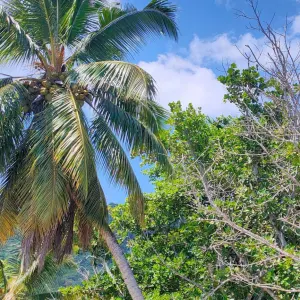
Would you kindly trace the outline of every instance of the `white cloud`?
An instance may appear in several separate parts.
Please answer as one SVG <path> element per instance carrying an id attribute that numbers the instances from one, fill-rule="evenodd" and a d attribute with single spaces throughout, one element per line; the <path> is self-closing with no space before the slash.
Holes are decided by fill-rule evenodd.
<path id="1" fill-rule="evenodd" d="M 232 5 L 232 0 L 215 0 L 215 3 L 219 5 L 225 5 L 228 10 Z"/>
<path id="2" fill-rule="evenodd" d="M 249 33 L 247 33 L 236 38 L 226 34 L 219 35 L 209 40 L 202 40 L 197 36 L 192 40 L 187 50 L 181 56 L 174 54 L 160 55 L 156 61 L 150 62 L 140 62 L 140 66 L 150 73 L 153 76 L 157 83 L 159 93 L 158 100 L 164 107 L 168 107 L 168 103 L 180 100 L 185 108 L 190 103 L 197 107 L 201 107 L 203 112 L 211 116 L 237 114 L 237 109 L 233 104 L 223 102 L 223 98 L 226 91 L 225 87 L 218 82 L 216 73 L 212 70 L 222 70 L 222 62 L 226 68 L 227 64 L 236 63 L 239 68 L 247 68 L 248 64 L 246 59 L 240 52 L 249 54 L 249 50 L 245 45 L 249 45 L 263 64 L 267 66 L 269 62 L 268 53 L 270 49 L 264 38 L 256 38 Z M 299 40 L 295 38 L 291 40 L 291 52 L 296 54 L 299 48 Z"/>
<path id="3" fill-rule="evenodd" d="M 157 82 L 159 94 L 157 99 L 164 107 L 168 107 L 168 103 L 180 100 L 185 108 L 190 103 L 197 107 L 202 107 L 204 113 L 213 116 L 233 114 L 237 114 L 237 110 L 235 106 L 229 103 L 223 104 L 223 97 L 226 92 L 225 87 L 218 82 L 216 73 L 220 73 L 223 63 L 226 69 L 228 64 L 235 63 L 241 68 L 248 68 L 248 63 L 242 53 L 250 54 L 250 50 L 245 45 L 249 45 L 259 59 L 262 65 L 266 67 L 271 66 L 268 52 L 273 57 L 272 49 L 264 37 L 258 38 L 249 33 L 236 37 L 226 34 L 222 34 L 208 40 L 201 39 L 196 35 L 185 51 L 181 51 L 181 55 L 172 54 L 160 55 L 156 61 L 150 62 L 140 62 L 140 66 L 150 73 Z M 288 37 L 290 44 L 290 51 L 293 57 L 299 56 L 300 38 L 292 35 Z M 300 31 L 300 16 L 294 18 L 293 31 Z"/>
<path id="4" fill-rule="evenodd" d="M 300 15 L 296 16 L 295 16 L 292 22 L 291 29 L 292 29 L 292 33 L 295 34 L 300 33 Z"/>
<path id="5" fill-rule="evenodd" d="M 159 93 L 158 98 L 158 102 L 165 107 L 168 107 L 168 103 L 180 100 L 184 108 L 190 103 L 197 107 L 201 107 L 204 113 L 214 117 L 222 114 L 227 115 L 237 113 L 237 110 L 233 104 L 223 102 L 223 97 L 225 92 L 225 88 L 217 80 L 216 76 L 211 69 L 198 66 L 188 59 L 172 54 L 159 56 L 157 61 L 151 62 L 141 62 L 139 65 L 151 74 L 157 82 L 158 89 Z"/>
<path id="6" fill-rule="evenodd" d="M 212 63 L 236 63 L 240 67 L 247 67 L 247 62 L 242 53 L 249 53 L 249 49 L 245 46 L 248 45 L 255 50 L 256 48 L 261 49 L 265 48 L 265 39 L 257 39 L 249 33 L 245 33 L 247 34 L 242 35 L 237 39 L 231 37 L 227 34 L 223 34 L 216 37 L 210 40 L 202 40 L 195 36 L 193 40 L 190 44 L 190 56 L 193 61 L 199 64 L 203 64 L 208 65 Z"/>
<path id="7" fill-rule="evenodd" d="M 217 76 L 212 69 L 222 68 L 222 63 L 227 64 L 235 63 L 241 68 L 247 68 L 247 61 L 240 52 L 249 52 L 245 45 L 256 46 L 261 49 L 265 48 L 264 39 L 257 39 L 248 33 L 236 38 L 234 38 L 226 34 L 219 35 L 209 40 L 202 40 L 197 36 L 192 40 L 186 52 L 185 57 L 174 54 L 160 55 L 156 61 L 150 62 L 140 62 L 140 66 L 150 73 L 153 76 L 157 83 L 159 93 L 158 100 L 164 107 L 168 107 L 168 103 L 180 100 L 184 108 L 191 102 L 195 107 L 201 107 L 204 113 L 214 117 L 223 114 L 223 115 L 238 114 L 237 108 L 233 104 L 223 102 L 223 98 L 226 91 L 225 87 L 217 81 Z"/>

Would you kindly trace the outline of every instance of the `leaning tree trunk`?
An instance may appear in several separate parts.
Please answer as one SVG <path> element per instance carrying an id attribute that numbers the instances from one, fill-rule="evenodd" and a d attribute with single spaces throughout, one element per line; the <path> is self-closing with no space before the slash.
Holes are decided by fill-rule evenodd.
<path id="1" fill-rule="evenodd" d="M 123 279 L 131 296 L 133 300 L 143 300 L 144 298 L 140 289 L 136 281 L 128 262 L 125 257 L 124 254 L 113 233 L 107 224 L 104 224 L 100 229 L 100 233 L 115 261 L 121 273 Z"/>

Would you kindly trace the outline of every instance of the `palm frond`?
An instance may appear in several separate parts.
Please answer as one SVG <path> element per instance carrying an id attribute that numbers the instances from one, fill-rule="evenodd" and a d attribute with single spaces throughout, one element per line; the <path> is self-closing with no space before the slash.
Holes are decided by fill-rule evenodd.
<path id="1" fill-rule="evenodd" d="M 41 47 L 43 43 L 47 44 L 50 43 L 50 37 L 54 34 L 55 30 L 54 25 L 55 27 L 54 18 L 56 17 L 56 13 L 54 5 L 54 1 L 48 0 L 12 0 L 7 3 L 7 7 L 9 12 L 18 22 L 26 32 L 30 32 L 33 39 L 38 42 Z"/>
<path id="2" fill-rule="evenodd" d="M 55 159 L 62 167 L 65 173 L 69 175 L 75 183 L 75 187 L 82 190 L 86 198 L 89 191 L 89 172 L 95 167 L 94 158 L 94 151 L 89 138 L 86 121 L 79 104 L 72 92 L 68 90 L 62 90 L 61 92 L 56 94 L 51 104 L 53 117 L 53 127 L 55 138 Z"/>
<path id="3" fill-rule="evenodd" d="M 0 286 L 2 290 L 3 288 L 4 293 L 6 293 L 7 289 L 7 279 L 4 269 L 4 265 L 2 261 L 0 259 Z"/>
<path id="4" fill-rule="evenodd" d="M 100 28 L 104 28 L 104 27 L 109 25 L 112 22 L 126 14 L 129 13 L 137 11 L 137 10 L 134 6 L 130 5 L 126 5 L 124 8 L 114 6 L 112 7 L 106 7 L 108 6 L 101 7 L 103 8 L 99 10 L 99 18 Z"/>
<path id="5" fill-rule="evenodd" d="M 19 23 L 10 15 L 8 14 L 2 6 L 0 6 L 0 63 L 10 62 L 12 61 L 17 62 L 28 61 L 33 59 L 38 51 L 38 47 L 31 38 L 29 34 L 27 34 L 25 29 L 21 27 Z"/>
<path id="6" fill-rule="evenodd" d="M 98 90 L 93 93 L 97 96 L 94 99 L 93 103 L 97 110 L 101 112 L 102 108 L 106 101 L 110 101 L 121 109 L 128 113 L 148 128 L 155 134 L 158 134 L 162 129 L 168 117 L 168 111 L 161 106 L 155 101 L 151 99 L 138 98 L 138 97 L 128 99 L 124 99 L 121 92 L 116 91 L 113 87 L 106 90 Z"/>
<path id="7" fill-rule="evenodd" d="M 49 254 L 46 258 L 45 263 L 43 270 L 39 273 L 39 257 L 33 261 L 30 267 L 27 271 L 23 273 L 19 273 L 20 266 L 20 262 L 17 256 L 8 262 L 14 267 L 14 271 L 11 277 L 9 284 L 9 291 L 4 299 L 15 299 L 16 296 L 19 299 L 39 298 L 40 295 L 42 297 L 48 294 L 54 293 L 58 292 L 54 289 L 56 285 L 56 279 L 61 273 L 67 269 L 73 269 L 77 267 L 76 263 L 69 257 L 60 266 Z"/>
<path id="8" fill-rule="evenodd" d="M 69 198 L 66 192 L 68 182 L 65 175 L 62 170 L 60 165 L 56 162 L 55 155 L 55 139 L 53 125 L 53 113 L 50 108 L 38 114 L 35 117 L 31 127 L 29 140 L 30 150 L 26 158 L 27 161 L 26 178 L 28 177 L 28 185 L 30 185 L 31 195 L 27 202 L 21 210 L 19 216 L 23 233 L 26 234 L 37 228 L 42 235 L 48 232 L 52 227 L 61 222 L 68 209 Z M 34 222 L 31 222 L 32 216 L 35 216 Z"/>
<path id="9" fill-rule="evenodd" d="M 129 151 L 136 153 L 144 153 L 150 156 L 155 160 L 161 165 L 164 166 L 166 171 L 172 173 L 172 168 L 168 158 L 168 154 L 163 146 L 157 137 L 150 129 L 145 126 L 130 114 L 119 107 L 115 105 L 109 101 L 103 101 L 101 106 L 99 109 L 99 113 L 105 120 L 112 130 L 117 134 L 118 138 L 122 141 Z"/>
<path id="10" fill-rule="evenodd" d="M 100 114 L 99 114 L 93 123 L 91 130 L 93 134 L 92 139 L 93 143 L 99 154 L 99 161 L 102 168 L 108 175 L 111 180 L 127 190 L 130 198 L 131 210 L 133 214 L 139 222 L 142 222 L 144 210 L 144 198 L 138 181 L 126 154 L 115 135 Z"/>
<path id="11" fill-rule="evenodd" d="M 165 35 L 177 40 L 178 36 L 178 31 L 176 23 L 171 12 L 175 9 L 173 8 L 168 9 L 168 3 L 160 4 L 155 1 L 148 7 L 140 11 L 132 10 L 114 19 L 99 30 L 91 33 L 78 44 L 74 54 L 70 59 L 71 62 L 78 61 L 87 63 L 91 62 L 107 60 L 120 60 L 129 54 L 140 49 L 145 43 L 147 38 L 157 35 Z M 101 19 L 101 10 L 100 12 L 100 21 Z"/>
<path id="12" fill-rule="evenodd" d="M 4 88 L 3 87 L 12 83 L 13 83 L 13 78 L 9 77 L 5 77 L 7 78 L 0 78 L 0 88 Z"/>
<path id="13" fill-rule="evenodd" d="M 151 1 L 146 7 L 146 9 L 153 9 L 158 10 L 167 16 L 172 20 L 175 21 L 177 9 L 177 6 L 170 3 L 170 1 L 166 0 L 151 0 Z"/>
<path id="14" fill-rule="evenodd" d="M 98 62 L 82 65 L 76 68 L 75 71 L 71 76 L 70 80 L 78 81 L 80 84 L 84 85 L 88 84 L 96 93 L 99 90 L 105 91 L 114 88 L 116 93 L 114 95 L 122 94 L 123 99 L 130 98 L 144 98 L 153 99 L 155 95 L 156 91 L 154 80 L 150 75 L 137 65 L 125 62 L 117 61 L 104 61 L 102 62 Z"/>
<path id="15" fill-rule="evenodd" d="M 101 226 L 107 222 L 108 215 L 106 199 L 104 192 L 100 183 L 97 176 L 96 168 L 94 166 L 94 169 L 90 169 L 89 192 L 86 198 L 81 200 L 81 209 L 84 213 L 89 221 L 93 222 Z"/>
<path id="16" fill-rule="evenodd" d="M 9 79 L 0 80 L 0 174 L 4 172 L 9 164 L 11 158 L 23 137 L 23 128 L 24 130 L 23 119 L 22 102 L 26 101 L 28 94 L 27 90 L 23 86 L 17 82 L 12 82 L 8 83 Z"/>
<path id="17" fill-rule="evenodd" d="M 24 160 L 28 152 L 28 140 L 26 136 L 22 142 L 22 143 L 16 151 L 12 160 L 9 167 L 3 177 L 0 183 L 0 243 L 4 243 L 8 238 L 14 235 L 14 231 L 18 221 L 17 219 L 19 211 L 22 206 L 22 201 L 20 196 L 19 191 L 22 191 L 21 195 L 26 195 L 26 198 L 30 196 L 27 194 L 28 188 L 24 182 L 23 173 L 25 161 Z M 23 191 L 22 187 L 26 187 Z"/>
<path id="18" fill-rule="evenodd" d="M 55 288 L 56 284 L 55 280 L 60 276 L 64 276 L 65 272 L 68 270 L 77 268 L 77 266 L 73 259 L 70 257 L 65 258 L 61 265 L 58 265 L 52 256 L 48 255 L 46 258 L 43 270 L 38 274 L 38 268 L 29 276 L 25 280 L 26 292 L 27 296 L 35 297 L 42 296 L 46 294 L 51 294 L 51 292 L 55 294 L 57 291 Z"/>
<path id="19" fill-rule="evenodd" d="M 95 4 L 91 5 L 91 0 L 75 0 L 69 2 L 73 2 L 70 8 L 66 12 L 63 17 L 61 23 L 61 33 L 62 39 L 65 44 L 70 45 L 75 42 L 78 42 L 85 34 L 94 30 L 98 27 L 97 12 L 98 8 L 96 8 Z M 100 5 L 102 1 L 94 1 L 99 3 Z"/>

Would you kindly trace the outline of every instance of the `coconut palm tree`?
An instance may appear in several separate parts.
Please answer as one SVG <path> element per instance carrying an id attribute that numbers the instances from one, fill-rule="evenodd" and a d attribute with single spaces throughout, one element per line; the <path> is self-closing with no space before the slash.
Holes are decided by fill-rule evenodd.
<path id="1" fill-rule="evenodd" d="M 38 261 L 35 261 L 25 273 L 21 274 L 19 272 L 19 267 L 20 263 L 19 258 L 19 245 L 14 245 L 16 246 L 6 259 L 3 261 L 0 260 L 0 299 L 15 299 L 17 294 L 17 299 L 29 299 L 33 298 L 54 299 L 54 296 L 59 296 L 57 289 L 57 279 L 62 278 L 66 271 L 72 270 L 75 271 L 78 266 L 76 264 L 70 257 L 64 260 L 62 264 L 57 264 L 49 254 L 46 258 L 43 270 L 37 275 L 37 267 Z"/>
<path id="2" fill-rule="evenodd" d="M 176 40 L 178 35 L 175 19 L 176 8 L 165 0 L 152 0 L 142 11 L 131 7 L 109 6 L 101 0 L 7 0 L 0 8 L 0 63 L 31 65 L 34 69 L 33 75 L 22 77 L 6 77 L 0 81 L 0 170 L 1 174 L 0 207 L 0 241 L 5 242 L 18 228 L 22 235 L 22 273 L 26 273 L 35 261 L 38 269 L 42 270 L 47 253 L 52 252 L 59 262 L 72 250 L 73 233 L 76 226 L 83 246 L 88 246 L 92 226 L 97 226 L 119 269 L 133 299 L 144 299 L 122 251 L 108 225 L 106 200 L 97 175 L 97 167 L 104 171 L 113 182 L 125 188 L 128 192 L 132 214 L 139 223 L 143 223 L 143 197 L 141 189 L 126 154 L 126 150 L 149 155 L 168 170 L 170 170 L 166 153 L 158 138 L 159 131 L 165 119 L 166 113 L 155 101 L 155 83 L 149 74 L 136 65 L 122 61 L 143 46 L 147 38 L 154 35 L 171 37 Z M 84 106 L 90 108 L 87 116 Z"/>

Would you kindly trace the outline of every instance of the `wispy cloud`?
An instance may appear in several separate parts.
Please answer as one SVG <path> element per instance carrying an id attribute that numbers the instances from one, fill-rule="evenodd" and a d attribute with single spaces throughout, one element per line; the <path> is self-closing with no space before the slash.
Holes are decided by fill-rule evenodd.
<path id="1" fill-rule="evenodd" d="M 217 80 L 217 76 L 211 68 L 204 65 L 204 61 L 209 56 L 213 58 L 209 53 L 211 48 L 207 43 L 207 51 L 199 48 L 201 41 L 197 36 L 190 44 L 186 56 L 182 56 L 172 53 L 164 55 L 160 55 L 156 61 L 148 62 L 140 62 L 139 65 L 152 75 L 157 82 L 158 90 L 158 102 L 168 109 L 168 103 L 180 100 L 184 108 L 190 103 L 197 107 L 201 107 L 203 112 L 213 117 L 223 115 L 237 114 L 237 110 L 235 106 L 229 103 L 224 103 L 223 98 L 226 91 L 224 86 Z M 222 50 L 224 55 L 228 48 L 226 47 Z M 216 58 L 221 61 L 221 56 Z"/>
<path id="2" fill-rule="evenodd" d="M 293 34 L 297 34 L 300 33 L 300 15 L 296 15 L 298 16 L 293 17 L 291 26 L 292 32 Z M 300 3 L 300 0 L 298 0 L 296 1 Z"/>
<path id="3" fill-rule="evenodd" d="M 233 1 L 234 0 L 215 0 L 215 3 L 218 5 L 226 5 L 224 6 L 228 9 L 232 7 Z"/>
<path id="4" fill-rule="evenodd" d="M 250 32 L 237 37 L 225 33 L 214 37 L 210 39 L 201 39 L 196 35 L 188 46 L 188 48 L 180 55 L 173 53 L 158 56 L 157 61 L 147 62 L 140 62 L 140 66 L 150 73 L 157 82 L 159 94 L 157 99 L 164 107 L 168 107 L 168 103 L 180 100 L 185 108 L 190 103 L 197 107 L 201 107 L 206 114 L 213 116 L 234 114 L 238 113 L 236 107 L 228 103 L 223 103 L 223 97 L 226 92 L 225 88 L 218 82 L 217 77 L 225 64 L 225 67 L 232 63 L 236 63 L 239 68 L 247 68 L 248 64 L 243 54 L 250 54 L 246 45 L 249 45 L 260 59 L 263 64 L 267 66 L 270 62 L 268 54 L 271 50 L 265 38 L 256 38 Z M 290 51 L 295 57 L 299 50 L 300 40 L 298 36 L 290 36 Z M 300 16 L 294 19 L 292 30 L 300 33 Z"/>

